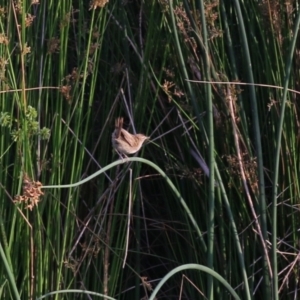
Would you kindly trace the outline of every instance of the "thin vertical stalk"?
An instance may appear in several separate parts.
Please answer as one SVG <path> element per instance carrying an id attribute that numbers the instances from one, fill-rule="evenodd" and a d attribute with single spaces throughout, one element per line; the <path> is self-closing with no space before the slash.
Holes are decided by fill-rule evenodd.
<path id="1" fill-rule="evenodd" d="M 170 10 L 171 22 L 173 27 L 173 31 L 176 45 L 176 50 L 177 48 L 178 54 L 179 64 L 184 77 L 185 78 L 189 78 L 186 67 L 185 62 L 181 48 L 175 21 L 173 9 L 173 1 L 171 0 L 169 2 L 170 6 Z M 189 81 L 186 81 L 185 83 L 188 89 L 196 115 L 198 119 L 199 123 L 201 123 L 201 116 L 194 92 L 191 85 Z"/>
<path id="2" fill-rule="evenodd" d="M 258 167 L 259 200 L 260 212 L 261 218 L 260 218 L 262 229 L 263 238 L 263 242 L 268 239 L 267 229 L 266 206 L 265 192 L 264 171 L 261 140 L 260 128 L 258 114 L 257 102 L 254 85 L 249 85 L 250 98 L 250 102 L 252 114 L 254 135 L 255 139 L 255 148 L 257 157 Z M 240 6 L 240 1 L 234 0 L 234 3 L 240 28 L 241 35 L 242 47 L 244 51 L 245 57 L 245 65 L 249 84 L 250 83 L 254 83 L 254 79 L 252 70 L 252 66 L 249 49 L 246 30 L 245 29 L 244 21 Z M 264 299 L 271 299 L 270 290 L 270 280 L 269 273 L 272 270 L 268 270 L 268 259 L 267 254 L 263 250 L 264 261 L 263 259 L 264 269 L 264 276 L 263 274 L 264 282 Z"/>
<path id="3" fill-rule="evenodd" d="M 273 278 L 273 295 L 272 299 L 279 300 L 278 289 L 278 284 L 277 251 L 277 187 L 279 171 L 279 165 L 281 146 L 281 141 L 283 129 L 283 125 L 285 113 L 285 109 L 287 100 L 287 92 L 291 70 L 293 56 L 295 49 L 296 42 L 298 37 L 298 33 L 300 24 L 300 12 L 298 11 L 297 19 L 295 25 L 293 37 L 290 48 L 289 54 L 287 58 L 286 67 L 284 89 L 281 104 L 281 110 L 279 122 L 277 131 L 276 148 L 275 160 L 274 165 L 274 170 L 272 194 L 272 201 L 273 205 L 272 210 L 272 222 L 273 220 L 272 229 L 272 256 Z"/>
<path id="4" fill-rule="evenodd" d="M 14 299 L 21 299 L 16 285 L 15 277 L 12 271 L 11 266 L 9 263 L 9 262 L 5 256 L 5 255 L 1 242 L 0 244 L 0 255 L 2 262 L 2 264 L 7 273 L 7 274 L 11 289 L 11 293 L 14 297 Z"/>
<path id="5" fill-rule="evenodd" d="M 181 50 L 181 48 L 177 31 L 176 26 L 173 9 L 173 1 L 171 0 L 169 1 L 170 9 L 170 13 L 173 29 L 174 36 L 178 53 L 178 57 L 181 69 L 185 78 L 188 78 L 188 74 L 185 65 L 183 56 Z M 190 94 L 195 111 L 199 121 L 199 123 L 201 123 L 201 119 L 198 106 L 196 102 L 194 93 L 192 88 L 190 84 L 190 82 L 186 81 L 186 84 Z M 201 233 L 200 238 L 201 245 L 205 253 L 207 251 L 207 247 L 203 239 Z"/>
<path id="6" fill-rule="evenodd" d="M 206 94 L 207 108 L 208 113 L 207 116 L 208 118 L 207 123 L 208 127 L 209 153 L 209 197 L 208 228 L 208 241 L 207 262 L 207 266 L 212 269 L 214 268 L 214 222 L 215 200 L 214 196 L 215 190 L 214 168 L 215 162 L 214 151 L 214 135 L 213 116 L 212 93 L 211 88 L 211 84 L 207 84 L 205 87 Z M 203 1 L 199 1 L 203 39 L 204 49 L 204 70 L 205 76 L 207 81 L 211 81 L 210 70 L 209 48 L 208 43 L 208 37 L 206 20 L 205 15 L 205 9 Z M 213 286 L 213 277 L 208 275 L 207 290 L 207 295 L 208 299 L 214 299 Z"/>

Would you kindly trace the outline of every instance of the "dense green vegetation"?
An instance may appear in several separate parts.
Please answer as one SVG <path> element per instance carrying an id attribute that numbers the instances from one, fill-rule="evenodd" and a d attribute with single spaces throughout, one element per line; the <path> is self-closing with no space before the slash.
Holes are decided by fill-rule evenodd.
<path id="1" fill-rule="evenodd" d="M 300 18 L 298 1 L 169 1 L 165 0 L 141 1 L 53 1 L 0 1 L 0 299 L 97 299 L 180 299 L 298 299 L 299 218 L 300 188 L 298 176 L 300 164 L 299 78 L 300 58 L 298 33 Z M 112 148 L 111 139 L 115 117 L 124 116 L 126 129 L 132 133 L 141 132 L 152 138 L 135 157 L 121 160 Z"/>

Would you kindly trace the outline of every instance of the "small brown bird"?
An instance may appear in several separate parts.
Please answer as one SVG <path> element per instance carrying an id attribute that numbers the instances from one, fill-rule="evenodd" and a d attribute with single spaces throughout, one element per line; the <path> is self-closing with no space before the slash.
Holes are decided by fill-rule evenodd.
<path id="1" fill-rule="evenodd" d="M 144 141 L 149 139 L 150 138 L 142 134 L 131 134 L 123 128 L 123 118 L 117 118 L 115 121 L 115 129 L 112 135 L 112 142 L 113 146 L 116 151 L 120 156 L 125 155 L 133 154 L 140 150 L 141 146 L 143 145 Z"/>

